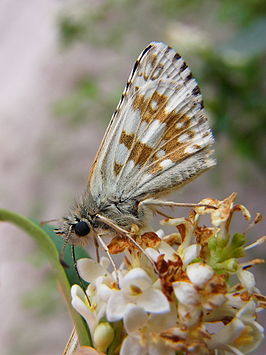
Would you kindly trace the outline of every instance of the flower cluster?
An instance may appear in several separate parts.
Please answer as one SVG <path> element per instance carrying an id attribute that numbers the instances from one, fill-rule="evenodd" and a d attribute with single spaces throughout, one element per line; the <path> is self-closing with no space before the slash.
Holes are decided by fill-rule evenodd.
<path id="1" fill-rule="evenodd" d="M 125 255 L 123 262 L 116 270 L 110 270 L 109 258 L 102 257 L 100 263 L 90 259 L 82 259 L 78 261 L 78 269 L 81 277 L 89 283 L 86 293 L 77 284 L 72 287 L 72 305 L 85 319 L 89 328 L 94 348 L 100 353 L 127 355 L 175 355 L 177 351 L 184 354 L 245 354 L 255 349 L 263 340 L 263 328 L 256 320 L 256 313 L 266 305 L 266 299 L 255 286 L 254 276 L 248 269 L 252 266 L 263 261 L 259 259 L 241 263 L 239 259 L 243 257 L 246 250 L 265 241 L 265 237 L 246 247 L 246 235 L 238 233 L 231 234 L 230 229 L 231 220 L 236 211 L 240 211 L 246 219 L 250 221 L 250 214 L 244 206 L 235 204 L 236 193 L 223 200 L 205 199 L 199 203 L 207 206 L 194 208 L 187 218 L 165 218 L 161 224 L 170 226 L 174 229 L 172 234 L 164 235 L 163 231 L 145 233 L 141 235 L 135 231 L 134 240 L 145 250 L 145 254 L 124 237 L 115 237 L 109 245 L 109 251 L 114 254 L 123 251 Z M 209 222 L 210 226 L 202 225 L 202 219 Z M 251 224 L 257 223 L 260 219 L 259 214 Z"/>

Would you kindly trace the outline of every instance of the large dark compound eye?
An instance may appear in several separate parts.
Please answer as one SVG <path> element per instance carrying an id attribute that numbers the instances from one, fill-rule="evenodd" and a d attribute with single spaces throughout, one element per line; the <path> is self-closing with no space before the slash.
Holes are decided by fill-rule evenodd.
<path id="1" fill-rule="evenodd" d="M 87 235 L 90 231 L 90 227 L 89 227 L 88 223 L 85 222 L 85 221 L 82 221 L 78 222 L 78 223 L 74 225 L 74 229 L 75 233 L 79 236 L 83 236 Z"/>

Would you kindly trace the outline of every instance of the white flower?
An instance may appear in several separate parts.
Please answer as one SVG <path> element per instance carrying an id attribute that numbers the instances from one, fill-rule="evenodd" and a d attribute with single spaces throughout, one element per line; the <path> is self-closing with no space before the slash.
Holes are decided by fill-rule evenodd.
<path id="1" fill-rule="evenodd" d="M 165 314 L 151 314 L 147 315 L 144 310 L 139 307 L 132 305 L 125 316 L 124 321 L 125 328 L 128 332 L 128 336 L 124 340 L 120 351 L 120 355 L 125 355 L 129 354 L 136 355 L 165 355 L 174 355 L 175 351 L 165 344 L 160 337 L 160 332 L 174 326 L 176 322 L 176 308 L 172 305 L 170 312 Z"/>
<path id="2" fill-rule="evenodd" d="M 93 286 L 89 286 L 87 290 L 87 297 L 85 294 L 81 287 L 77 285 L 73 285 L 71 289 L 72 303 L 73 308 L 79 313 L 81 314 L 86 321 L 89 327 L 90 333 L 93 334 L 96 327 L 100 320 L 105 314 L 106 305 L 98 300 L 96 300 L 96 291 Z M 87 300 L 88 295 L 89 301 Z M 90 305 L 89 303 L 90 300 Z"/>
<path id="3" fill-rule="evenodd" d="M 194 264 L 189 265 L 186 270 L 187 271 L 187 275 L 192 283 L 197 286 L 202 287 L 206 286 L 205 285 L 211 278 L 214 274 L 214 270 L 209 266 L 205 264 L 198 263 L 194 263 Z"/>
<path id="4" fill-rule="evenodd" d="M 224 304 L 226 300 L 225 294 L 216 291 L 215 284 L 219 285 L 220 279 L 213 280 L 209 288 L 208 285 L 214 274 L 213 269 L 208 265 L 200 263 L 195 263 L 188 266 L 186 271 L 189 280 L 185 281 L 176 281 L 172 283 L 173 287 L 174 293 L 178 301 L 178 313 L 181 321 L 188 326 L 192 326 L 198 322 L 202 314 L 202 311 L 209 311 Z"/>
<path id="5" fill-rule="evenodd" d="M 201 249 L 201 245 L 197 243 L 194 243 L 195 239 L 195 230 L 197 223 L 197 218 L 198 217 L 194 216 L 189 219 L 183 218 L 178 218 L 168 219 L 162 222 L 162 224 L 165 224 L 178 227 L 182 227 L 183 233 L 182 242 L 179 246 L 176 252 L 181 258 L 184 265 L 188 265 L 190 263 L 195 259 L 199 257 L 199 254 Z"/>
<path id="6" fill-rule="evenodd" d="M 249 271 L 241 269 L 239 271 L 238 269 L 237 275 L 242 286 L 248 290 L 248 292 L 253 292 L 253 291 L 255 287 L 255 278 L 253 274 Z"/>
<path id="7" fill-rule="evenodd" d="M 114 280 L 107 270 L 110 261 L 106 258 L 102 258 L 100 264 L 91 259 L 80 259 L 77 263 L 78 271 L 81 277 L 88 282 L 90 282 L 85 294 L 81 287 L 77 285 L 73 285 L 71 289 L 72 305 L 84 318 L 89 326 L 90 332 L 93 336 L 96 327 L 100 320 L 104 316 L 106 309 L 106 300 L 111 293 L 110 286 Z"/>
<path id="8" fill-rule="evenodd" d="M 175 295 L 180 303 L 188 305 L 195 305 L 201 302 L 201 294 L 199 293 L 199 289 L 203 289 L 206 283 L 210 280 L 214 273 L 213 269 L 209 266 L 204 264 L 199 263 L 195 263 L 188 266 L 186 271 L 190 282 L 186 281 L 179 281 L 173 282 L 173 287 Z"/>
<path id="9" fill-rule="evenodd" d="M 150 247 L 145 249 L 145 252 L 156 262 L 158 258 L 160 255 L 164 255 L 164 259 L 167 260 L 175 260 L 177 254 L 176 253 L 175 249 L 170 246 L 170 245 L 163 241 L 161 241 L 161 242 L 157 248 L 152 248 Z"/>
<path id="10" fill-rule="evenodd" d="M 135 305 L 149 313 L 164 313 L 169 312 L 170 308 L 168 300 L 161 291 L 154 287 L 151 279 L 143 269 L 139 268 L 134 268 L 127 273 L 124 277 L 120 279 L 120 290 L 112 290 L 112 293 L 108 300 L 106 312 L 107 319 L 112 322 L 127 318 L 132 308 L 132 305 Z"/>
<path id="11" fill-rule="evenodd" d="M 126 337 L 122 344 L 120 352 L 120 355 L 129 355 L 127 354 L 134 355 L 175 355 L 175 351 L 162 343 L 157 343 L 152 341 L 152 338 L 148 338 L 146 339 L 146 343 L 143 343 L 140 336 L 138 335 L 133 335 Z"/>
<path id="12" fill-rule="evenodd" d="M 110 263 L 109 259 L 105 257 L 102 257 L 99 264 L 94 260 L 86 258 L 80 259 L 77 262 L 77 266 L 80 277 L 82 278 L 89 283 L 96 283 L 98 279 L 107 278 L 111 279 L 111 276 L 107 269 Z"/>
<path id="13" fill-rule="evenodd" d="M 235 317 L 231 322 L 226 325 L 222 325 L 220 330 L 211 336 L 211 340 L 208 340 L 208 345 L 210 349 L 224 349 L 236 354 L 245 353 L 251 352 L 252 350 L 256 349 L 261 342 L 264 336 L 263 333 L 263 327 L 258 324 L 255 320 L 255 315 L 256 307 L 254 301 L 251 300 L 240 310 L 236 313 Z"/>

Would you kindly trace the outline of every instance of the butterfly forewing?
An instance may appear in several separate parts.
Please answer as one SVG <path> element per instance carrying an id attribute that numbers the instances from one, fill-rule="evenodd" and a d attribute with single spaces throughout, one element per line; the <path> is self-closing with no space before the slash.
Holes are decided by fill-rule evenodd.
<path id="1" fill-rule="evenodd" d="M 201 95 L 197 84 L 184 60 L 171 48 L 162 43 L 153 42 L 142 53 L 135 64 L 119 104 L 113 116 L 97 155 L 89 178 L 89 188 L 93 197 L 99 200 L 107 198 L 122 201 L 160 194 L 185 183 L 215 164 L 211 148 L 213 140 L 204 110 Z"/>

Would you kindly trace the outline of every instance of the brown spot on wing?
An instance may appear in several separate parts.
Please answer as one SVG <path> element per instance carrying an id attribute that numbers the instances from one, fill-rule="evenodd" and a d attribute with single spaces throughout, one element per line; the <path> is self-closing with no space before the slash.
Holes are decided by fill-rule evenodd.
<path id="1" fill-rule="evenodd" d="M 167 154 L 174 150 L 174 148 L 175 150 L 178 144 L 177 141 L 174 139 L 172 139 L 168 141 L 160 148 L 166 152 L 166 154 Z"/>
<path id="2" fill-rule="evenodd" d="M 190 124 L 191 119 L 189 116 L 181 114 L 178 114 L 173 111 L 169 116 L 167 120 L 168 122 L 168 127 L 163 137 L 161 138 L 164 140 L 168 140 L 178 135 L 188 128 Z M 180 125 L 180 127 L 176 127 L 176 123 Z"/>
<path id="3" fill-rule="evenodd" d="M 129 134 L 125 131 L 122 131 L 122 133 L 120 139 L 120 143 L 125 145 L 128 149 L 130 149 L 133 143 L 133 142 L 135 135 L 133 134 Z"/>
<path id="4" fill-rule="evenodd" d="M 149 168 L 148 172 L 149 170 L 149 173 L 156 175 L 157 174 L 163 170 L 163 169 L 159 162 L 158 162 L 154 164 Z"/>
<path id="5" fill-rule="evenodd" d="M 167 158 L 173 161 L 174 162 L 182 161 L 185 157 L 189 155 L 189 154 L 185 152 L 186 145 L 183 145 L 183 146 L 179 148 L 171 153 L 170 154 Z"/>
<path id="6" fill-rule="evenodd" d="M 155 67 L 158 56 L 155 54 L 150 54 L 149 57 L 149 61 L 151 65 L 152 69 L 153 68 Z"/>
<path id="7" fill-rule="evenodd" d="M 123 166 L 122 165 L 115 162 L 114 167 L 114 171 L 116 176 L 119 174 Z"/>
<path id="8" fill-rule="evenodd" d="M 166 159 L 170 159 L 173 163 L 180 162 L 192 154 L 194 153 L 192 152 L 190 153 L 186 151 L 186 149 L 190 144 L 191 143 L 185 141 L 185 142 L 180 143 L 175 139 L 171 139 L 162 146 L 161 149 L 165 151 L 165 156 L 161 158 L 157 158 L 156 153 L 151 160 L 153 163 L 149 169 L 149 173 L 156 175 L 156 174 L 160 172 L 164 169 L 161 165 L 162 162 Z M 193 147 L 196 152 L 202 148 L 199 144 L 194 144 Z M 193 135 L 195 134 L 191 131 L 187 133 L 191 135 L 191 139 Z"/>
<path id="9" fill-rule="evenodd" d="M 204 138 L 209 136 L 210 134 L 210 132 L 209 131 L 205 132 L 202 136 Z"/>
<path id="10" fill-rule="evenodd" d="M 189 116 L 182 113 L 178 113 L 174 110 L 170 112 L 166 111 L 165 107 L 166 107 L 169 98 L 165 95 L 156 92 L 149 98 L 145 99 L 144 95 L 136 95 L 136 96 L 133 102 L 133 106 L 134 110 L 139 110 L 142 119 L 148 123 L 156 119 L 163 123 L 165 123 L 167 127 L 166 131 L 162 139 L 167 140 L 180 133 L 189 127 L 191 119 Z M 178 122 L 180 124 L 180 128 L 175 127 Z"/>
<path id="11" fill-rule="evenodd" d="M 141 166 L 145 163 L 153 151 L 153 149 L 148 146 L 144 143 L 141 143 L 139 140 L 134 146 L 130 153 L 129 159 L 127 160 L 132 160 L 137 164 Z"/>
<path id="12" fill-rule="evenodd" d="M 142 120 L 143 120 L 149 123 L 151 121 L 155 119 L 160 119 L 158 120 L 164 121 L 166 114 L 164 109 L 168 99 L 168 97 L 157 92 L 156 92 L 151 96 L 153 97 L 145 99 L 144 95 L 136 95 L 133 102 L 133 106 L 134 110 L 138 110 L 140 111 Z M 151 105 L 155 103 L 158 105 Z"/>

